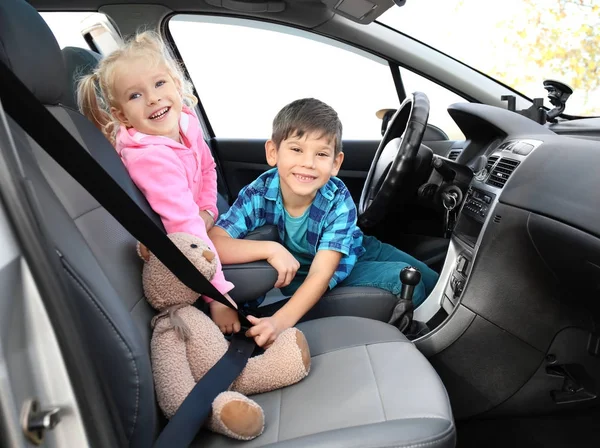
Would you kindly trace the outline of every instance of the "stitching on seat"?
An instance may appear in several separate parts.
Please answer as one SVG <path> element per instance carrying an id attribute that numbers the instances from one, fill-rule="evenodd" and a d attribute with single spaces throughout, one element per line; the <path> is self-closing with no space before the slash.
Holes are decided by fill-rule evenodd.
<path id="1" fill-rule="evenodd" d="M 278 391 L 278 392 L 280 404 L 279 405 L 278 423 L 277 436 L 276 441 L 279 442 L 280 440 L 280 436 L 281 424 L 282 420 L 281 415 L 283 396 L 283 394 L 281 390 Z"/>
<path id="2" fill-rule="evenodd" d="M 443 420 L 449 422 L 449 427 L 438 436 L 433 436 L 434 440 L 430 440 L 425 442 L 419 442 L 408 445 L 404 444 L 397 444 L 400 442 L 390 442 L 390 445 L 383 445 L 378 443 L 374 444 L 372 442 L 361 445 L 361 448 L 420 448 L 443 443 L 447 440 L 455 437 L 455 426 L 453 422 L 449 421 L 445 418 L 437 418 L 437 420 Z M 291 439 L 287 439 L 287 441 L 297 440 L 301 440 L 314 435 L 319 434 L 317 433 Z M 344 428 L 341 428 L 325 431 L 320 434 L 324 434 L 341 430 L 348 429 L 348 427 Z M 366 427 L 370 425 L 362 425 L 359 427 Z M 269 442 L 266 446 L 273 446 Z M 307 446 L 305 443 L 303 446 Z M 416 419 L 422 418 L 420 417 Z"/>
<path id="3" fill-rule="evenodd" d="M 90 301 L 99 312 L 101 316 L 105 319 L 112 329 L 115 334 L 121 341 L 128 351 L 131 356 L 131 361 L 133 365 L 135 374 L 136 396 L 136 400 L 134 418 L 133 424 L 129 435 L 127 435 L 128 441 L 131 441 L 137 422 L 139 410 L 139 396 L 140 392 L 139 381 L 139 376 L 137 366 L 132 351 L 124 339 L 119 333 L 114 325 L 98 305 L 94 297 L 81 283 L 65 265 L 66 261 L 63 259 L 63 269 L 73 280 L 76 286 L 78 286 L 90 300 Z"/>
<path id="4" fill-rule="evenodd" d="M 442 437 L 432 441 L 419 443 L 410 445 L 395 445 L 389 448 L 418 448 L 435 445 L 440 444 L 444 442 L 449 439 L 454 437 L 454 425 L 450 425 L 452 426 L 448 429 L 449 433 Z"/>
<path id="5" fill-rule="evenodd" d="M 133 306 L 129 309 L 129 313 L 133 312 L 134 310 L 138 305 L 141 302 L 146 300 L 145 296 L 142 293 L 142 296 L 135 302 L 134 302 Z"/>
<path id="6" fill-rule="evenodd" d="M 365 349 L 369 362 L 377 390 L 380 400 L 381 406 L 385 421 L 388 421 L 387 417 L 383 403 L 380 387 L 379 387 L 375 373 L 372 360 L 367 346 L 365 346 Z"/>
<path id="7" fill-rule="evenodd" d="M 90 213 L 103 208 L 96 200 L 96 206 L 88 210 L 84 211 L 80 214 L 72 219 L 75 221 L 76 221 Z"/>
<path id="8" fill-rule="evenodd" d="M 376 448 L 420 448 L 440 444 L 451 438 L 454 438 L 455 434 L 455 429 L 454 424 L 451 423 L 449 428 L 445 431 L 448 432 L 439 438 L 426 442 L 420 442 L 415 444 L 407 445 L 403 444 L 399 445 L 396 443 L 392 445 L 365 445 L 365 447 Z"/>
<path id="9" fill-rule="evenodd" d="M 324 298 L 328 300 L 330 299 L 337 300 L 344 299 L 348 296 L 349 292 L 347 291 L 343 291 L 341 292 L 334 289 L 328 293 L 323 295 L 323 299 Z M 383 290 L 378 290 L 378 288 L 368 287 L 373 289 L 373 291 L 369 291 L 370 295 L 377 298 L 387 298 L 392 296 L 396 297 L 393 293 Z"/>
<path id="10" fill-rule="evenodd" d="M 406 340 L 381 340 L 376 342 L 370 343 L 357 343 L 353 345 L 350 345 L 342 347 L 335 348 L 318 354 L 310 357 L 315 358 L 329 353 L 333 353 L 339 351 L 352 348 L 361 347 L 361 346 L 366 347 L 373 345 L 393 343 L 400 343 L 407 344 L 405 343 L 413 344 L 412 341 Z"/>

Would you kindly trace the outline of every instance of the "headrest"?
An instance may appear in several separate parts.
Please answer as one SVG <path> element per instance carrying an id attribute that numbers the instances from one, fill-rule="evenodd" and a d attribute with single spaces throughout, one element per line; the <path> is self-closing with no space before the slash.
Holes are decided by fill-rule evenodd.
<path id="1" fill-rule="evenodd" d="M 101 57 L 101 55 L 93 51 L 77 47 L 66 47 L 61 50 L 66 67 L 67 75 L 69 80 L 63 100 L 64 104 L 77 109 L 77 100 L 76 95 L 77 87 L 77 83 L 80 78 L 91 73 L 96 67 Z"/>
<path id="2" fill-rule="evenodd" d="M 6 64 L 37 97 L 43 104 L 58 104 L 65 92 L 67 79 L 66 72 L 60 49 L 50 29 L 36 10 L 24 0 L 0 0 L 0 60 Z"/>

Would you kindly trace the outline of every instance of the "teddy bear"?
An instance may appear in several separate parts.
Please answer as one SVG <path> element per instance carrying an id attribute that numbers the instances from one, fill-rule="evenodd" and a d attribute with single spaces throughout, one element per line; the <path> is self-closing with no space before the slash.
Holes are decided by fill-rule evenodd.
<path id="1" fill-rule="evenodd" d="M 152 320 L 151 361 L 158 403 L 166 418 L 171 418 L 198 381 L 210 370 L 228 349 L 228 342 L 214 322 L 205 314 L 193 305 L 200 295 L 179 281 L 144 245 L 138 243 L 137 250 L 144 263 L 142 274 L 144 294 L 151 306 L 159 312 Z M 264 415 L 262 407 L 246 396 L 273 390 L 297 383 L 309 374 L 311 362 L 309 348 L 303 333 L 294 327 L 281 333 L 272 345 L 260 355 L 250 358 L 246 366 L 227 391 L 220 393 L 212 403 L 212 412 L 205 425 L 209 430 L 240 440 L 250 440 L 262 434 L 264 427 Z M 185 233 L 172 233 L 167 236 L 207 279 L 211 280 L 216 271 L 216 255 L 201 238 Z"/>

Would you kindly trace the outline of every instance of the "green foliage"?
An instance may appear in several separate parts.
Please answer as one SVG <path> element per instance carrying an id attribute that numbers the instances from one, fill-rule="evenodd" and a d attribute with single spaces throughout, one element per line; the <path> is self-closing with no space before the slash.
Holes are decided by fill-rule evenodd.
<path id="1" fill-rule="evenodd" d="M 518 89 L 522 85 L 534 82 L 540 83 L 539 74 L 568 83 L 574 90 L 582 93 L 583 109 L 578 107 L 577 113 L 598 113 L 600 106 L 600 33 L 600 0 L 523 0 L 525 13 L 499 23 L 507 31 L 502 45 L 513 50 L 514 57 L 500 65 L 496 62 L 489 73 Z"/>

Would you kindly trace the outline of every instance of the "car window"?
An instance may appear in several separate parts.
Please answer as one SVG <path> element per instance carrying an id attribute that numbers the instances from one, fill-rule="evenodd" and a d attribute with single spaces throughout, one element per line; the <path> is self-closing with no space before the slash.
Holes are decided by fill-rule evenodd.
<path id="1" fill-rule="evenodd" d="M 229 138 L 267 138 L 270 132 L 272 120 L 279 109 L 289 102 L 302 97 L 316 97 L 326 102 L 336 109 L 343 123 L 345 139 L 379 139 L 381 123 L 374 113 L 381 108 L 397 108 L 399 104 L 388 62 L 376 56 L 321 36 L 287 27 L 249 20 L 191 15 L 178 15 L 169 22 L 169 29 L 190 74 L 212 126 L 217 136 Z M 448 105 L 465 100 L 446 89 L 408 70 L 402 69 L 406 92 L 421 91 L 427 94 L 431 102 L 430 123 L 444 130 L 451 139 L 464 139 L 464 136 L 447 112 Z"/>
<path id="2" fill-rule="evenodd" d="M 407 93 L 417 91 L 424 92 L 429 99 L 430 103 L 429 123 L 436 126 L 444 131 L 448 136 L 450 140 L 464 140 L 465 137 L 461 130 L 448 113 L 447 109 L 450 104 L 461 102 L 467 102 L 465 99 L 444 87 L 407 69 L 401 68 L 401 76 Z"/>
<path id="3" fill-rule="evenodd" d="M 272 121 L 276 113 L 286 104 L 298 98 L 315 97 L 331 105 L 338 113 L 343 125 L 345 139 L 380 139 L 381 122 L 376 116 L 376 111 L 383 108 L 398 107 L 398 98 L 387 61 L 332 40 L 287 27 L 249 20 L 187 15 L 179 15 L 169 21 L 169 29 L 189 72 L 216 135 L 228 138 L 265 138 L 270 135 Z"/>
<path id="4" fill-rule="evenodd" d="M 117 47 L 121 42 L 120 38 L 114 27 L 106 15 L 101 13 L 79 12 L 42 12 L 41 15 L 53 33 L 61 49 L 68 46 L 90 49 L 90 43 L 94 50 L 106 55 Z"/>
<path id="5" fill-rule="evenodd" d="M 89 48 L 81 32 L 81 23 L 86 17 L 91 16 L 89 12 L 84 13 L 78 12 L 42 12 L 41 15 L 53 33 L 61 49 L 67 46 L 72 46 L 85 48 Z"/>

